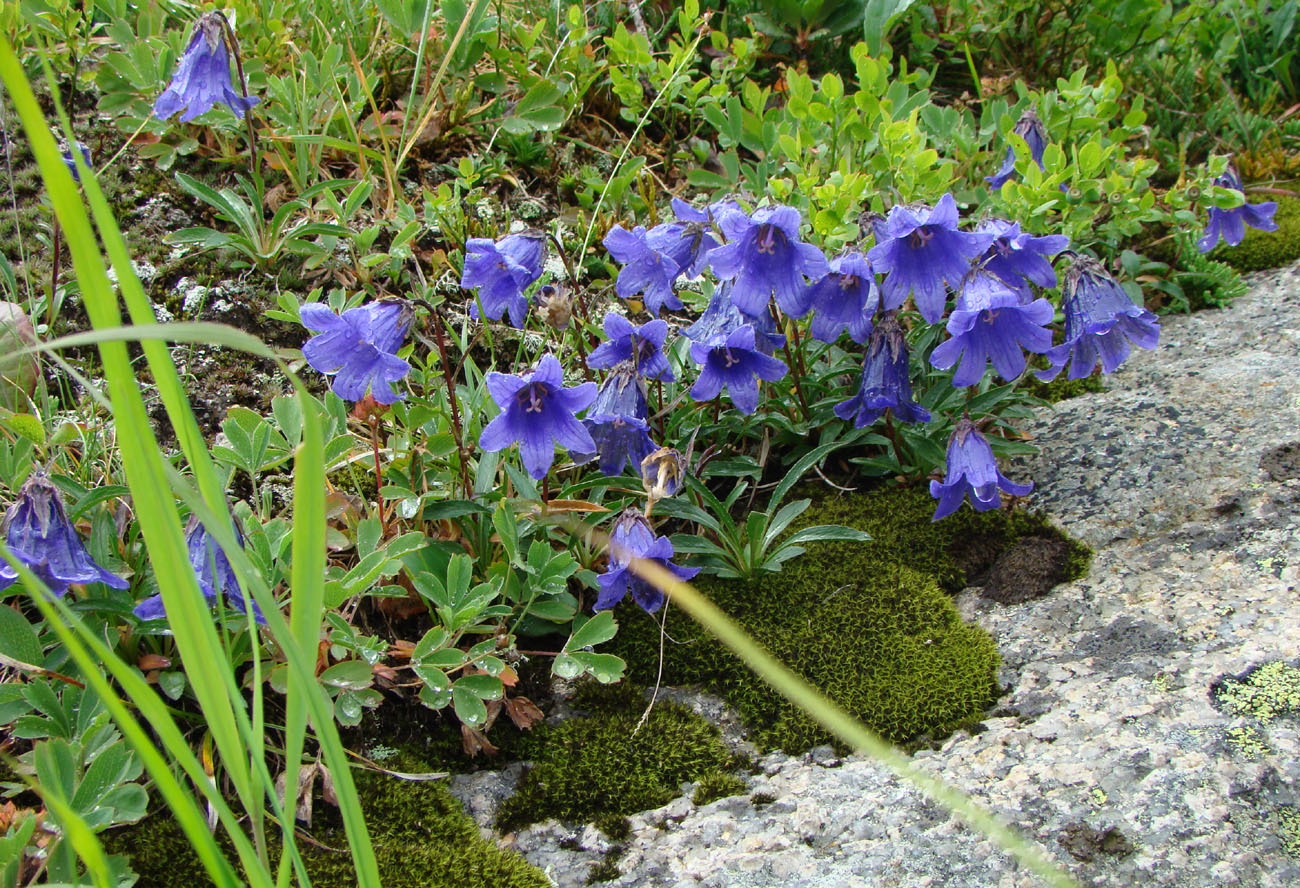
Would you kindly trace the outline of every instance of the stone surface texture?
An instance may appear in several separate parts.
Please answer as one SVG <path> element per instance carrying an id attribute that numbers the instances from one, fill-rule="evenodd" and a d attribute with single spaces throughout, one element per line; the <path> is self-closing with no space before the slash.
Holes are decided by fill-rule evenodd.
<path id="1" fill-rule="evenodd" d="M 1300 885 L 1294 810 L 1300 803 L 1300 719 L 1293 714 L 1261 719 L 1215 704 L 1214 683 L 1270 661 L 1300 665 L 1300 483 L 1293 470 L 1300 433 L 1300 265 L 1253 277 L 1251 292 L 1227 309 L 1165 318 L 1160 348 L 1138 353 L 1108 381 L 1109 389 L 1041 410 L 1029 429 L 1042 452 L 1007 470 L 1015 480 L 1037 482 L 1031 505 L 1098 550 L 1088 576 L 1026 603 L 1001 606 L 969 588 L 957 598 L 964 615 L 986 627 L 999 642 L 1006 693 L 977 734 L 960 733 L 914 760 L 1013 825 L 1085 886 L 1276 888 Z M 688 793 L 663 808 L 634 816 L 613 886 L 819 887 L 1010 888 L 1043 884 L 999 849 L 875 762 L 819 749 L 800 756 L 766 755 L 749 781 L 750 792 L 697 808 Z M 505 838 L 562 886 L 580 886 L 613 844 L 590 825 L 547 822 Z M 469 780 L 458 787 L 481 817 L 490 815 L 493 787 Z"/>

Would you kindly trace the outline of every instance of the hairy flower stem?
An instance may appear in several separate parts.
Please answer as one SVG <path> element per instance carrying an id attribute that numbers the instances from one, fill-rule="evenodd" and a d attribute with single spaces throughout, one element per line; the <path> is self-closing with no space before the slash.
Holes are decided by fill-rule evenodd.
<path id="1" fill-rule="evenodd" d="M 432 316 L 434 332 L 447 391 L 460 469 L 461 479 L 466 499 L 471 497 L 472 486 L 468 471 L 467 454 L 458 404 L 458 394 L 447 351 L 445 329 L 439 312 L 431 306 L 425 303 Z"/>
<path id="2" fill-rule="evenodd" d="M 800 379 L 801 374 L 796 368 L 798 366 L 792 353 L 789 336 L 783 347 L 792 372 L 791 374 L 794 388 L 805 423 L 811 419 L 811 413 L 804 394 Z"/>
<path id="3" fill-rule="evenodd" d="M 899 438 L 899 434 L 892 420 L 892 408 L 886 408 L 885 413 L 885 427 L 886 435 L 890 440 L 894 454 L 899 466 L 900 474 L 904 471 L 906 464 L 904 460 Z"/>
<path id="4" fill-rule="evenodd" d="M 558 254 L 565 267 L 569 282 L 574 294 L 573 302 L 575 323 L 571 325 L 574 332 L 574 337 L 586 381 L 594 381 L 594 374 L 588 365 L 584 330 L 587 323 L 586 301 L 582 292 L 578 287 L 578 280 L 575 269 L 560 239 L 552 232 L 547 232 L 547 237 L 555 246 Z"/>
<path id="5" fill-rule="evenodd" d="M 387 537 L 388 529 L 384 512 L 382 497 L 383 477 L 380 450 L 379 435 L 380 418 L 372 414 L 368 420 L 371 431 L 371 438 L 376 480 L 376 509 L 381 528 L 381 539 Z"/>
<path id="6" fill-rule="evenodd" d="M 250 170 L 260 203 L 264 203 L 265 186 L 260 167 L 260 156 L 257 145 L 256 133 L 251 112 L 244 115 L 247 131 L 250 155 L 249 162 Z M 227 44 L 234 58 L 240 90 L 245 99 L 250 98 L 244 73 L 241 53 L 232 27 L 225 14 L 218 10 L 213 12 L 221 21 Z M 255 216 L 259 233 L 259 247 L 265 252 L 268 247 L 266 239 L 264 214 L 265 206 L 259 206 L 259 213 Z"/>

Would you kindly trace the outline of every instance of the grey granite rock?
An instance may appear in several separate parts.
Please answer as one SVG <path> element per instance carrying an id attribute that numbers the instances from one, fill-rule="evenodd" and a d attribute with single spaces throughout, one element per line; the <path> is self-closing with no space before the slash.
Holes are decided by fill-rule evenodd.
<path id="1" fill-rule="evenodd" d="M 1109 380 L 1110 389 L 1043 410 L 1029 428 L 1042 453 L 1010 469 L 1013 478 L 1036 480 L 1035 506 L 1098 550 L 1089 576 L 1029 602 L 1000 606 L 968 588 L 958 606 L 999 640 L 1007 692 L 979 734 L 960 733 L 914 760 L 1002 816 L 1087 886 L 1283 888 L 1300 884 L 1299 839 L 1282 822 L 1300 803 L 1300 722 L 1294 714 L 1262 719 L 1217 704 L 1210 687 L 1268 661 L 1300 665 L 1300 482 L 1290 470 L 1300 433 L 1300 270 L 1300 266 L 1255 277 L 1251 292 L 1229 309 L 1165 319 L 1160 349 L 1137 354 Z M 816 750 L 801 756 L 765 755 L 750 782 L 750 793 L 697 807 L 684 797 L 661 809 L 634 816 L 614 885 L 820 888 L 906 886 L 1009 888 L 1039 884 L 1009 857 L 873 761 Z M 580 886 L 611 843 L 586 826 L 548 822 L 505 838 L 562 886 Z"/>

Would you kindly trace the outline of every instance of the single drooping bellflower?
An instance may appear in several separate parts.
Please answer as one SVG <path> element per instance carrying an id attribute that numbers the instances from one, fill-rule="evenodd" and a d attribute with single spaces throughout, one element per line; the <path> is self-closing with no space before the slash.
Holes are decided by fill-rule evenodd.
<path id="1" fill-rule="evenodd" d="M 856 428 L 865 428 L 875 423 L 888 408 L 899 421 L 921 423 L 930 421 L 930 412 L 913 400 L 909 374 L 909 357 L 904 333 L 896 319 L 895 312 L 887 312 L 875 326 L 869 338 L 859 389 L 853 397 L 834 408 L 836 415 L 847 421 L 852 420 Z"/>
<path id="2" fill-rule="evenodd" d="M 153 110 L 154 115 L 163 120 L 182 110 L 181 122 L 189 122 L 219 104 L 225 104 L 236 117 L 242 119 L 247 111 L 260 100 L 256 97 L 243 96 L 233 88 L 224 24 L 220 13 L 210 12 L 200 17 L 187 47 L 168 86 L 156 101 Z"/>
<path id="3" fill-rule="evenodd" d="M 265 625 L 266 620 L 256 602 L 244 593 L 224 549 L 211 537 L 202 523 L 196 518 L 192 518 L 186 535 L 188 559 L 196 574 L 201 592 L 210 605 L 217 605 L 218 597 L 245 614 L 250 606 L 257 624 Z M 133 611 L 136 617 L 142 620 L 158 620 L 166 617 L 162 596 L 158 594 L 144 600 Z M 234 530 L 236 541 L 242 548 L 245 539 L 236 524 Z"/>
<path id="4" fill-rule="evenodd" d="M 977 224 L 976 231 L 993 235 L 994 239 L 981 260 L 982 268 L 1016 291 L 1025 302 L 1032 298 L 1031 283 L 1044 288 L 1056 287 L 1057 278 L 1050 259 L 1069 247 L 1069 238 L 1063 235 L 1052 235 L 1037 237 L 1021 231 L 1018 223 L 995 219 L 986 219 Z"/>
<path id="5" fill-rule="evenodd" d="M 957 285 L 965 276 L 973 261 L 989 247 L 993 240 L 992 234 L 960 231 L 957 206 L 951 194 L 945 194 L 933 209 L 896 206 L 891 209 L 886 220 L 874 222 L 876 245 L 867 253 L 872 267 L 886 276 L 881 286 L 884 310 L 901 308 L 909 294 L 913 295 L 917 308 L 928 323 L 936 323 L 944 314 L 948 284 Z"/>
<path id="6" fill-rule="evenodd" d="M 833 344 L 846 329 L 853 340 L 861 344 L 866 343 L 872 329 L 872 320 L 881 299 L 873 269 L 864 255 L 854 252 L 831 260 L 829 273 L 811 287 L 809 295 L 813 316 L 810 329 L 814 338 L 829 344 Z"/>
<path id="7" fill-rule="evenodd" d="M 603 384 L 582 423 L 588 429 L 595 446 L 591 453 L 574 455 L 575 463 L 599 456 L 599 469 L 605 476 L 618 476 L 629 463 L 634 471 L 640 471 L 641 463 L 658 448 L 648 434 L 648 405 L 644 387 L 631 361 L 616 367 Z"/>
<path id="8" fill-rule="evenodd" d="M 405 396 L 394 389 L 393 384 L 404 378 L 410 370 L 409 364 L 397 356 L 410 325 L 412 314 L 409 304 L 401 300 L 382 300 L 347 310 L 340 316 L 321 303 L 311 303 L 300 308 L 301 322 L 306 328 L 321 332 L 304 344 L 302 352 L 309 365 L 323 374 L 334 374 L 331 389 L 344 400 L 361 401 L 369 391 L 378 404 L 391 404 Z"/>
<path id="9" fill-rule="evenodd" d="M 669 382 L 675 379 L 663 350 L 668 331 L 668 325 L 664 320 L 656 319 L 637 327 L 621 315 L 611 312 L 605 315 L 603 326 L 608 340 L 592 351 L 588 358 L 588 366 L 594 369 L 609 369 L 626 361 L 634 362 L 637 373 L 645 379 Z"/>
<path id="10" fill-rule="evenodd" d="M 558 360 L 550 354 L 543 356 L 533 373 L 521 376 L 490 372 L 486 379 L 489 392 L 502 412 L 482 430 L 479 444 L 486 452 L 502 451 L 518 441 L 525 468 L 532 478 L 539 480 L 546 476 L 554 460 L 554 450 L 557 443 L 575 454 L 593 454 L 597 449 L 591 435 L 574 415 L 590 406 L 597 394 L 597 384 L 589 382 L 570 388 L 563 387 L 563 374 Z"/>
<path id="11" fill-rule="evenodd" d="M 773 296 L 780 310 L 791 317 L 801 317 L 809 311 L 807 279 L 820 280 L 828 271 L 827 259 L 817 247 L 799 240 L 800 214 L 795 208 L 783 206 L 761 208 L 750 216 L 737 209 L 724 209 L 718 218 L 718 224 L 728 241 L 708 254 L 709 264 L 720 280 L 732 280 L 731 299 L 740 312 L 752 316 L 766 314 Z"/>
<path id="12" fill-rule="evenodd" d="M 479 304 L 487 318 L 497 320 L 508 313 L 512 326 L 523 329 L 528 309 L 528 301 L 524 294 L 525 290 L 542 276 L 545 247 L 544 236 L 535 232 L 524 232 L 506 236 L 498 241 L 482 238 L 472 238 L 467 241 L 464 264 L 460 286 L 464 289 L 478 289 L 478 300 L 470 306 L 470 317 L 479 318 Z"/>
<path id="13" fill-rule="evenodd" d="M 696 343 L 705 343 L 719 336 L 725 336 L 742 326 L 749 325 L 754 328 L 757 350 L 769 355 L 785 345 L 786 337 L 778 332 L 775 321 L 768 309 L 756 316 L 745 315 L 729 297 L 734 284 L 728 281 L 719 284 L 704 311 L 694 323 L 682 331 L 686 337 Z"/>
<path id="14" fill-rule="evenodd" d="M 1043 157 L 1047 141 L 1047 134 L 1045 126 L 1032 109 L 1027 109 L 1022 115 L 1013 129 L 1014 133 L 1024 139 L 1029 149 L 1031 158 L 1041 170 L 1044 166 Z M 1002 185 L 1016 174 L 1016 159 L 1014 146 L 1008 145 L 1003 164 L 993 176 L 986 177 L 986 181 L 992 190 L 999 190 Z"/>
<path id="15" fill-rule="evenodd" d="M 622 299 L 631 300 L 641 296 L 649 314 L 657 316 L 665 306 L 672 311 L 681 310 L 684 306 L 674 293 L 673 286 L 683 266 L 668 252 L 676 236 L 660 231 L 653 240 L 644 226 L 637 226 L 630 232 L 616 224 L 601 242 L 610 254 L 623 265 L 615 282 L 616 293 Z"/>
<path id="16" fill-rule="evenodd" d="M 1131 342 L 1145 349 L 1155 348 L 1158 343 L 1160 328 L 1158 319 L 1152 312 L 1134 303 L 1122 286 L 1108 274 L 1100 263 L 1087 257 L 1076 256 L 1069 270 L 1065 272 L 1062 287 L 1062 306 L 1065 316 L 1065 341 L 1047 352 L 1050 368 L 1035 374 L 1040 380 L 1049 381 L 1069 362 L 1068 380 L 1080 379 L 1091 375 L 1099 361 L 1105 374 L 1113 372 L 1128 358 Z"/>
<path id="17" fill-rule="evenodd" d="M 59 491 L 44 472 L 34 471 L 19 491 L 18 498 L 5 515 L 4 528 L 7 546 L 11 554 L 30 568 L 53 594 L 63 597 L 70 585 L 101 582 L 115 589 L 127 589 L 130 583 L 96 564 L 87 552 L 76 531 L 69 520 Z M 0 559 L 0 591 L 7 588 L 18 580 L 18 573 L 8 562 Z"/>
<path id="18" fill-rule="evenodd" d="M 955 387 L 973 386 L 982 379 L 990 361 L 1003 380 L 1011 381 L 1019 377 L 1026 367 L 1025 350 L 1042 355 L 1051 348 L 1052 333 L 1047 327 L 1054 317 L 1054 309 L 1047 299 L 1039 298 L 1030 302 L 1022 301 L 1021 295 L 985 270 L 978 269 L 968 274 L 946 326 L 950 338 L 935 348 L 930 355 L 931 364 L 940 369 L 949 369 L 961 359 L 952 381 Z"/>
<path id="19" fill-rule="evenodd" d="M 1198 251 L 1205 253 L 1213 249 L 1221 238 L 1230 246 L 1236 246 L 1244 239 L 1246 225 L 1262 231 L 1276 231 L 1278 227 L 1273 217 L 1278 203 L 1270 201 L 1256 204 L 1244 203 L 1237 207 L 1225 210 L 1214 207 L 1209 208 L 1209 220 L 1204 236 L 1197 241 Z M 1244 192 L 1242 183 L 1235 169 L 1230 165 L 1223 175 L 1215 179 L 1214 185 Z"/>
<path id="20" fill-rule="evenodd" d="M 758 380 L 773 381 L 781 379 L 788 369 L 783 362 L 758 350 L 754 328 L 747 324 L 725 335 L 720 335 L 705 343 L 692 344 L 690 351 L 692 359 L 702 367 L 700 375 L 690 392 L 692 398 L 698 401 L 713 400 L 725 386 L 733 403 L 742 413 L 752 414 L 758 407 Z"/>
<path id="21" fill-rule="evenodd" d="M 671 562 L 675 552 L 667 537 L 656 536 L 647 519 L 636 508 L 629 508 L 620 514 L 610 534 L 608 570 L 598 577 L 600 590 L 594 609 L 598 611 L 610 609 L 623 600 L 630 591 L 635 602 L 649 613 L 654 613 L 661 607 L 665 599 L 664 593 L 650 582 L 640 577 L 630 565 L 634 559 L 651 561 L 670 571 L 679 579 L 688 580 L 698 574 L 700 569 L 679 567 Z"/>
<path id="22" fill-rule="evenodd" d="M 1010 481 L 999 470 L 991 447 L 968 416 L 957 422 L 947 449 L 946 469 L 943 483 L 932 480 L 930 484 L 930 495 L 939 501 L 932 521 L 937 521 L 955 512 L 969 493 L 970 504 L 977 511 L 985 511 L 1002 506 L 1000 491 L 1016 496 L 1024 496 L 1032 492 L 1033 482 L 1022 485 Z"/>

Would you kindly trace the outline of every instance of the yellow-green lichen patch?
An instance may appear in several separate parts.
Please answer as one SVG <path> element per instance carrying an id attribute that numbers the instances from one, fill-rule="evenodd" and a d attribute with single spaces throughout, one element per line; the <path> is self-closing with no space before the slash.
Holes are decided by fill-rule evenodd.
<path id="1" fill-rule="evenodd" d="M 1277 809 L 1276 816 L 1276 833 L 1285 853 L 1291 857 L 1300 859 L 1300 809 L 1289 806 L 1284 806 Z"/>
<path id="2" fill-rule="evenodd" d="M 931 523 L 934 504 L 922 488 L 893 488 L 870 494 L 824 500 L 804 515 L 807 522 L 845 524 L 871 532 L 874 542 L 816 544 L 782 571 L 750 582 L 703 579 L 699 585 L 718 605 L 735 617 L 758 642 L 874 730 L 895 743 L 908 743 L 941 736 L 978 720 L 997 694 L 995 675 L 999 661 L 993 640 L 982 630 L 963 623 L 946 591 L 960 588 L 972 574 L 984 570 L 1012 541 L 1028 535 L 1065 539 L 1041 517 L 1019 512 L 962 512 L 940 523 Z M 721 693 L 736 707 L 761 746 L 796 752 L 831 740 L 823 730 L 755 677 L 741 663 L 679 611 L 669 611 L 662 679 L 669 684 L 703 684 Z M 630 606 L 620 612 L 620 632 L 613 645 L 638 681 L 653 682 L 659 670 L 660 630 L 656 621 Z M 1070 540 L 1069 578 L 1085 572 L 1089 550 Z"/>
<path id="3" fill-rule="evenodd" d="M 732 759 L 717 728 L 687 708 L 662 701 L 655 704 L 648 717 L 641 723 L 645 702 L 638 688 L 628 684 L 600 690 L 603 701 L 594 694 L 575 701 L 587 714 L 566 720 L 558 726 L 537 727 L 521 742 L 520 755 L 534 763 L 522 778 L 517 793 L 503 804 L 497 820 L 501 829 L 512 829 L 549 818 L 586 822 L 603 815 L 625 815 L 662 806 L 678 796 L 682 784 L 731 767 Z"/>
<path id="4" fill-rule="evenodd" d="M 1237 676 L 1224 679 L 1217 683 L 1212 690 L 1215 700 L 1232 714 L 1268 721 L 1284 715 L 1300 714 L 1300 669 L 1283 661 L 1271 661 Z"/>
<path id="5" fill-rule="evenodd" d="M 544 874 L 514 853 L 503 850 L 481 837 L 477 826 L 440 782 L 407 781 L 377 773 L 357 773 L 357 783 L 385 888 L 545 888 L 551 884 Z M 139 888 L 186 888 L 209 883 L 180 827 L 168 814 L 157 813 L 135 826 L 106 835 L 110 851 L 127 855 L 134 870 L 140 874 Z M 346 849 L 347 843 L 340 821 L 324 801 L 315 800 L 316 823 L 310 833 L 316 843 L 298 843 L 313 885 L 319 888 L 343 888 L 357 883 L 350 854 L 329 849 Z M 394 769 L 420 771 L 421 763 L 407 757 L 388 764 Z M 271 839 L 271 859 L 279 858 L 279 842 Z"/>
<path id="6" fill-rule="evenodd" d="M 1300 199 L 1283 197 L 1277 200 L 1278 206 L 1274 218 L 1279 228 L 1273 232 L 1265 232 L 1247 227 L 1243 242 L 1234 248 L 1222 244 L 1209 254 L 1209 258 L 1222 261 L 1244 272 L 1280 267 L 1300 259 Z M 1258 202 L 1257 196 L 1250 195 L 1251 202 Z"/>

